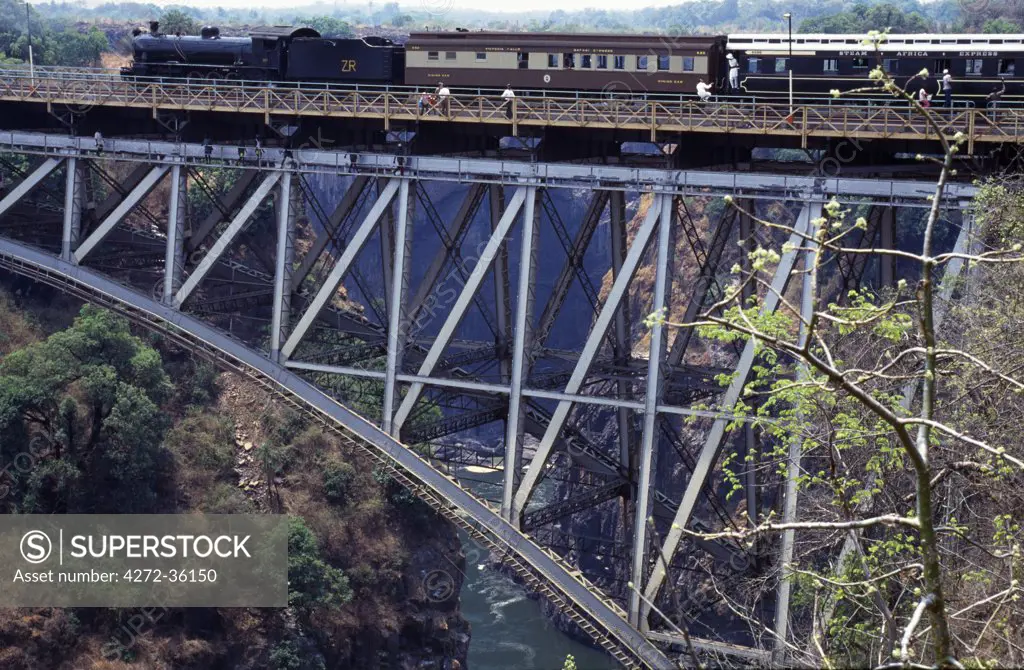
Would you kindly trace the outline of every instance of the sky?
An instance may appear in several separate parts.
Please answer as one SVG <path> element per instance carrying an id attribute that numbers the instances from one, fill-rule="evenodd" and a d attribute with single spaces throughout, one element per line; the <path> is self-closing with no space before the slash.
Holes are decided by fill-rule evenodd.
<path id="1" fill-rule="evenodd" d="M 513 14 L 526 11 L 552 11 L 556 9 L 571 11 L 586 9 L 633 10 L 648 7 L 661 7 L 682 4 L 681 0 L 642 0 L 636 3 L 625 3 L 621 0 L 559 0 L 555 3 L 550 0 L 503 0 L 496 2 L 491 0 L 400 0 L 398 5 L 421 11 L 425 10 L 440 15 L 450 8 L 473 9 L 490 12 L 499 12 Z M 303 0 L 192 0 L 152 0 L 156 5 L 183 4 L 200 7 L 251 8 L 261 8 L 286 9 L 309 4 Z M 348 6 L 366 8 L 368 0 L 337 1 L 339 2 L 323 2 L 325 9 Z M 88 0 L 90 5 L 101 4 L 102 0 Z M 388 0 L 378 0 L 378 4 L 383 4 Z"/>

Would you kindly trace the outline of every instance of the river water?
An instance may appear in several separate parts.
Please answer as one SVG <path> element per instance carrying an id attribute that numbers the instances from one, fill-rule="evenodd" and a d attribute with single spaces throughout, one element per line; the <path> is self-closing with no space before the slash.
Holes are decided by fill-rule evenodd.
<path id="1" fill-rule="evenodd" d="M 506 576 L 486 566 L 488 553 L 460 531 L 466 558 L 466 573 L 461 595 L 461 612 L 471 625 L 471 639 L 468 656 L 469 670 L 561 670 L 567 654 L 573 654 L 578 670 L 616 670 L 619 666 L 613 659 L 602 652 L 573 639 L 558 630 L 542 613 L 538 602 L 529 598 L 525 589 Z M 477 481 L 469 487 L 490 498 L 500 494 L 501 471 L 488 473 L 476 473 L 469 475 Z M 535 495 L 541 502 L 552 493 L 541 485 Z"/>

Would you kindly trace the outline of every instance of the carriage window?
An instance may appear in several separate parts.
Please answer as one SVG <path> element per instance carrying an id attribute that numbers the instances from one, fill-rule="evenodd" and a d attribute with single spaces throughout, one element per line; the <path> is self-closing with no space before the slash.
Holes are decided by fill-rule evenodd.
<path id="1" fill-rule="evenodd" d="M 428 53 L 428 60 L 430 60 L 434 61 L 439 60 L 439 52 L 433 51 L 429 52 Z"/>
<path id="2" fill-rule="evenodd" d="M 524 52 L 518 52 L 517 57 L 517 65 L 518 69 L 528 69 L 528 53 Z"/>
<path id="3" fill-rule="evenodd" d="M 897 72 L 898 66 L 898 59 L 883 59 L 883 68 L 886 73 L 893 74 Z"/>
<path id="4" fill-rule="evenodd" d="M 558 67 L 558 58 L 557 54 L 548 54 L 548 67 L 553 68 Z"/>
<path id="5" fill-rule="evenodd" d="M 476 52 L 476 60 L 478 61 L 482 61 L 486 60 L 487 56 L 488 55 L 484 52 Z"/>
<path id="6" fill-rule="evenodd" d="M 637 62 L 636 69 L 639 71 L 644 71 L 648 69 L 648 56 L 637 56 Z"/>
<path id="7" fill-rule="evenodd" d="M 833 73 L 838 72 L 838 59 L 824 59 L 823 72 L 829 73 Z"/>
<path id="8" fill-rule="evenodd" d="M 693 57 L 683 57 L 682 61 L 683 65 L 683 71 L 690 72 L 694 71 L 695 62 Z"/>
<path id="9" fill-rule="evenodd" d="M 608 57 L 604 55 L 597 55 L 597 69 L 607 69 L 608 65 Z"/>
<path id="10" fill-rule="evenodd" d="M 625 70 L 625 56 L 614 56 L 614 68 L 618 70 Z"/>
<path id="11" fill-rule="evenodd" d="M 657 64 L 658 70 L 669 70 L 670 66 L 670 56 L 666 55 L 659 55 Z"/>
<path id="12" fill-rule="evenodd" d="M 570 69 L 575 68 L 575 55 L 572 53 L 563 53 L 563 67 Z"/>
<path id="13" fill-rule="evenodd" d="M 1004 75 L 1015 76 L 1015 59 L 1000 59 L 999 64 L 999 74 Z"/>
<path id="14" fill-rule="evenodd" d="M 759 66 L 760 62 L 759 58 L 752 57 L 748 59 L 748 73 L 758 73 L 760 70 Z"/>
<path id="15" fill-rule="evenodd" d="M 864 57 L 855 57 L 852 61 L 852 66 L 855 68 L 867 68 L 869 64 L 868 62 L 868 58 Z"/>
<path id="16" fill-rule="evenodd" d="M 950 59 L 933 59 L 933 65 L 932 74 L 941 76 L 943 70 L 949 69 L 950 65 Z"/>
<path id="17" fill-rule="evenodd" d="M 775 73 L 783 73 L 788 71 L 788 58 L 777 58 L 775 64 Z"/>
<path id="18" fill-rule="evenodd" d="M 977 76 L 982 74 L 982 69 L 983 59 L 967 59 L 966 64 L 966 75 L 973 75 Z"/>
<path id="19" fill-rule="evenodd" d="M 456 60 L 456 52 L 452 52 L 448 51 L 450 52 L 446 52 L 445 56 L 446 60 Z"/>
<path id="20" fill-rule="evenodd" d="M 592 55 L 582 55 L 581 58 L 581 68 L 592 68 Z"/>

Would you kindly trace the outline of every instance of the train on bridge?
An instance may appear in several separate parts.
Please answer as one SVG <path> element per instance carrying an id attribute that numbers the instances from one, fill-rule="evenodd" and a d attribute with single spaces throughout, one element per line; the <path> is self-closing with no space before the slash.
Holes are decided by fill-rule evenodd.
<path id="1" fill-rule="evenodd" d="M 701 80 L 712 87 L 711 93 L 769 99 L 789 96 L 791 77 L 793 95 L 798 98 L 827 95 L 833 89 L 868 89 L 858 97 L 888 97 L 868 76 L 875 67 L 881 67 L 914 93 L 943 98 L 943 74 L 949 73 L 957 105 L 1024 102 L 1024 35 L 916 34 L 890 35 L 878 49 L 864 44 L 864 35 L 822 34 L 746 34 L 707 36 L 666 36 L 572 33 L 508 33 L 484 31 L 413 32 L 404 44 L 380 37 L 326 38 L 310 27 L 275 27 L 255 29 L 246 37 L 224 37 L 216 27 L 204 27 L 200 36 L 167 35 L 153 22 L 148 33 L 137 30 L 133 40 L 133 62 L 121 70 L 124 78 L 173 77 L 273 82 L 279 84 L 403 85 L 432 88 L 442 83 L 450 89 L 499 90 L 508 85 L 519 91 L 647 96 L 694 94 Z"/>

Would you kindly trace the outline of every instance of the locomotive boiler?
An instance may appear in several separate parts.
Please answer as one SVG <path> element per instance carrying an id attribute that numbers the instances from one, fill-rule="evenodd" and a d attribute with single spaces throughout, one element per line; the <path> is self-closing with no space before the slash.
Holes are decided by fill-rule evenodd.
<path id="1" fill-rule="evenodd" d="M 179 77 L 193 79 L 225 79 L 284 82 L 300 81 L 390 84 L 403 83 L 404 49 L 385 38 L 324 38 L 314 29 L 306 27 L 270 27 L 253 29 L 247 37 L 223 37 L 217 27 L 204 27 L 199 36 L 161 34 L 158 22 L 152 22 L 148 34 L 137 29 L 132 40 L 133 62 L 121 70 L 124 77 Z"/>

